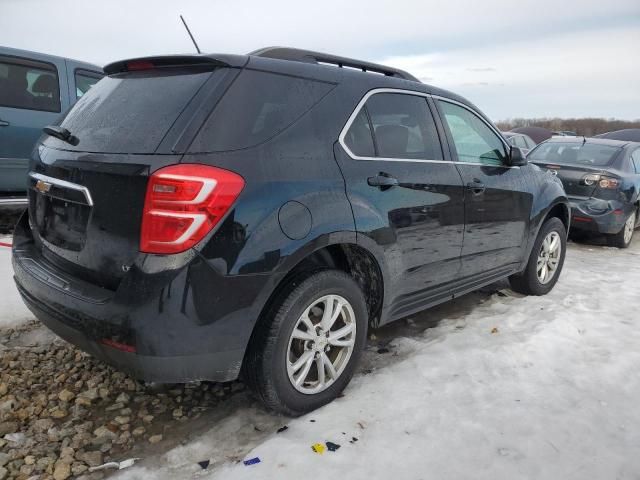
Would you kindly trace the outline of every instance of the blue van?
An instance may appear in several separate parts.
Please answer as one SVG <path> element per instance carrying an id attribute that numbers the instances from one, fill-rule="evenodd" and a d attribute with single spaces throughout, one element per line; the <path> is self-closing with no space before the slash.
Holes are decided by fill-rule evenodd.
<path id="1" fill-rule="evenodd" d="M 62 114 L 93 85 L 103 77 L 102 68 L 92 64 L 55 56 L 0 46 L 0 213 L 7 213 L 21 210 L 26 207 L 26 191 L 28 158 L 34 145 L 41 134 L 44 126 L 54 124 Z"/>

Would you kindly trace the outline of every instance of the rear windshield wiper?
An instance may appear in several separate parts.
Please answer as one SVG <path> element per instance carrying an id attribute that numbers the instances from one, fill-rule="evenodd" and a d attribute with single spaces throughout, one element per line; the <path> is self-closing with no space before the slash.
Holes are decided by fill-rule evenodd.
<path id="1" fill-rule="evenodd" d="M 70 131 L 64 127 L 56 126 L 45 126 L 43 129 L 44 133 L 59 139 L 74 146 L 78 145 L 79 140 L 76 136 L 72 135 Z"/>

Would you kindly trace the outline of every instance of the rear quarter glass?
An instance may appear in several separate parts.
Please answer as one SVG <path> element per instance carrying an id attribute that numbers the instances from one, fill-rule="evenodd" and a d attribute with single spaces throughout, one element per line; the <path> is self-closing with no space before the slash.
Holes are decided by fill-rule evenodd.
<path id="1" fill-rule="evenodd" d="M 86 94 L 82 96 L 61 122 L 61 126 L 67 129 L 80 141 L 74 146 L 51 137 L 45 138 L 45 145 L 59 149 L 101 153 L 128 153 L 141 154 L 154 152 L 175 121 L 204 83 L 215 71 L 191 68 L 193 69 L 162 69 L 125 73 L 105 77 L 93 86 Z"/>
<path id="2" fill-rule="evenodd" d="M 262 143 L 279 134 L 294 123 L 332 90 L 334 84 L 310 79 L 254 70 L 244 69 L 215 108 L 192 143 L 189 151 L 193 153 L 203 153 L 235 150 L 252 147 Z"/>

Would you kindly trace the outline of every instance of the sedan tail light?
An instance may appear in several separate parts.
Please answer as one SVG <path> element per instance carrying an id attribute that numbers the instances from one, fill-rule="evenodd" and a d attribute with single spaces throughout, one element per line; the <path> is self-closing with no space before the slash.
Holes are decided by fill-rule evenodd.
<path id="1" fill-rule="evenodd" d="M 140 250 L 145 253 L 166 254 L 180 253 L 187 250 L 199 242 L 212 230 L 233 204 L 244 187 L 244 179 L 236 173 L 216 167 L 194 164 L 181 164 L 166 167 L 158 170 L 149 178 L 144 205 L 140 243 Z"/>
<path id="2" fill-rule="evenodd" d="M 617 189 L 621 183 L 618 179 L 604 175 L 598 174 L 587 174 L 582 179 L 583 184 L 588 186 L 592 186 L 597 183 L 600 188 L 607 189 Z"/>

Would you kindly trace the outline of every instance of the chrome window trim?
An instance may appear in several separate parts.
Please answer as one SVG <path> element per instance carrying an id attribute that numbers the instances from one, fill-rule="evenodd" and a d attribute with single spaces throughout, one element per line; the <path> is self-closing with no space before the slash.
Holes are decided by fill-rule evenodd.
<path id="1" fill-rule="evenodd" d="M 417 91 L 392 88 L 378 88 L 368 91 L 358 103 L 345 124 L 340 133 L 338 140 L 340 144 L 350 158 L 354 160 L 363 161 L 386 161 L 399 162 L 422 163 L 431 163 L 486 166 L 501 168 L 510 168 L 519 169 L 519 166 L 496 165 L 490 165 L 482 163 L 477 163 L 454 161 L 442 159 L 422 159 L 400 158 L 358 156 L 350 150 L 345 141 L 346 134 L 357 116 L 367 100 L 375 94 L 386 93 L 405 94 L 446 101 L 460 106 L 470 111 L 483 121 L 498 137 L 506 148 L 509 149 L 508 145 L 499 133 L 475 111 L 467 106 L 454 100 L 439 96 Z"/>
<path id="2" fill-rule="evenodd" d="M 31 171 L 28 176 L 36 180 L 42 181 L 61 188 L 65 188 L 81 192 L 85 197 L 89 206 L 93 206 L 94 204 L 89 190 L 87 187 L 63 180 L 41 174 Z"/>

